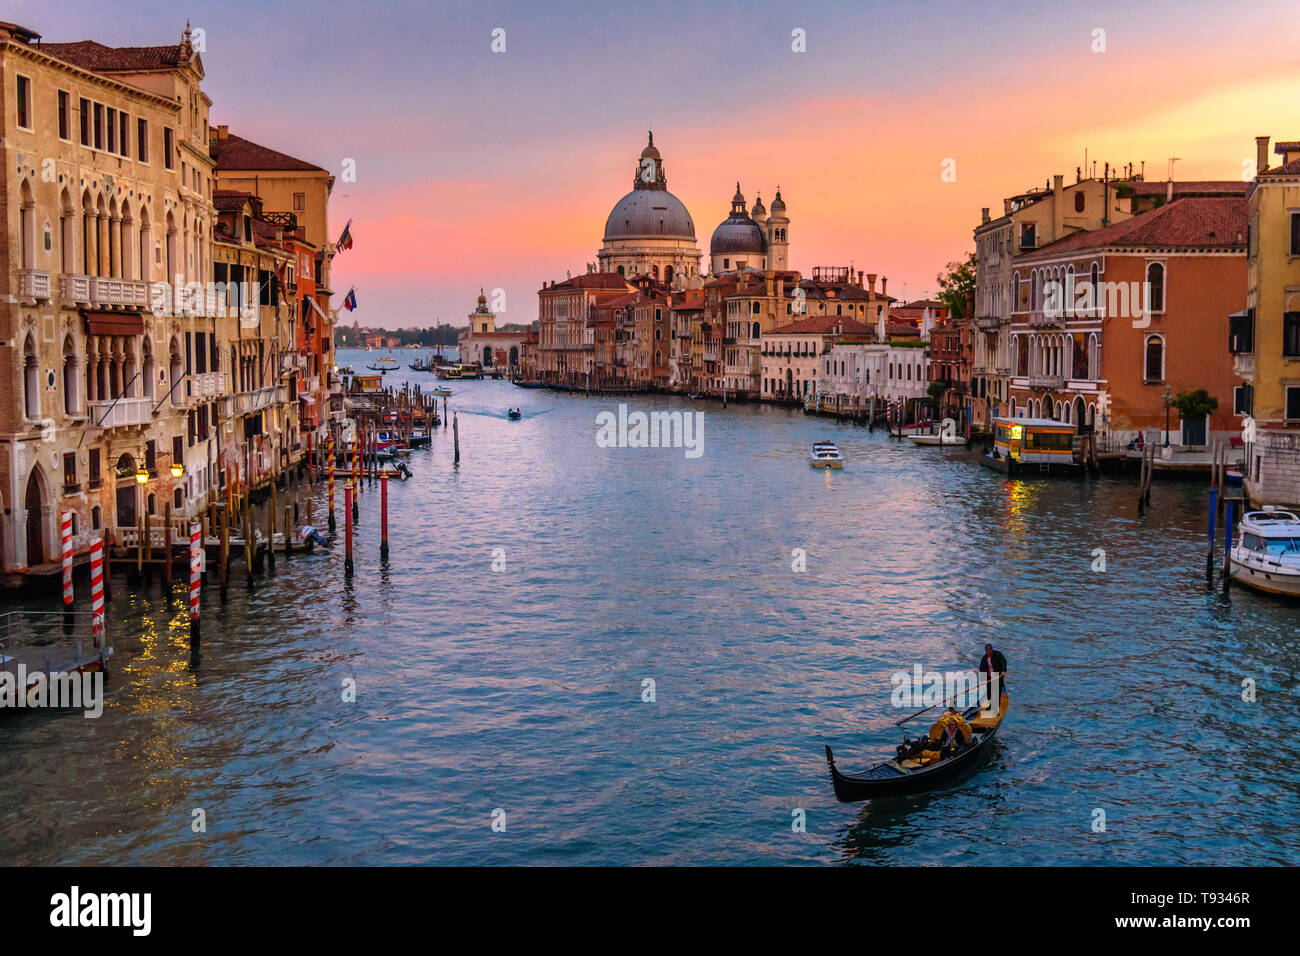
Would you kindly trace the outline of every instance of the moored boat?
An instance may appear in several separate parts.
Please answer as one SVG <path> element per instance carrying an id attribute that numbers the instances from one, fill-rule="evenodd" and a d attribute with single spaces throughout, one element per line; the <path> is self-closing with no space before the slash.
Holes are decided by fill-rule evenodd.
<path id="1" fill-rule="evenodd" d="M 516 380 L 511 383 L 518 387 L 528 389 L 539 389 L 544 387 L 543 383 L 539 380 L 525 382 L 525 381 Z"/>
<path id="2" fill-rule="evenodd" d="M 915 741 L 905 738 L 895 757 L 884 761 L 860 775 L 847 775 L 838 770 L 831 747 L 825 746 L 826 758 L 836 798 L 841 802 L 852 802 L 923 791 L 946 783 L 967 768 L 973 767 L 988 749 L 1008 710 L 1010 697 L 1002 692 L 997 712 L 977 706 L 966 709 L 957 721 L 950 721 L 948 714 L 932 725 L 927 735 Z M 962 743 L 956 752 L 945 757 L 940 742 L 949 721 L 956 724 Z"/>
<path id="3" fill-rule="evenodd" d="M 1074 449 L 1076 433 L 1073 425 L 1051 419 L 998 417 L 992 421 L 994 440 L 991 453 L 981 456 L 980 463 L 989 468 L 1014 476 L 1030 472 L 1050 474 L 1057 470 L 1076 474 L 1079 466 Z"/>
<path id="4" fill-rule="evenodd" d="M 1273 506 L 1264 506 L 1261 510 L 1247 512 L 1241 520 L 1235 545 L 1229 554 L 1229 572 L 1235 581 L 1263 592 L 1300 598 L 1300 517 L 1289 511 L 1280 510 Z"/>
<path id="5" fill-rule="evenodd" d="M 940 433 L 935 435 L 923 434 L 912 434 L 906 436 L 910 441 L 919 446 L 951 446 L 963 444 L 965 440 L 955 435 L 949 436 Z"/>
<path id="6" fill-rule="evenodd" d="M 834 442 L 822 441 L 813 444 L 810 454 L 810 465 L 814 468 L 826 468 L 843 469 L 843 458 Z"/>

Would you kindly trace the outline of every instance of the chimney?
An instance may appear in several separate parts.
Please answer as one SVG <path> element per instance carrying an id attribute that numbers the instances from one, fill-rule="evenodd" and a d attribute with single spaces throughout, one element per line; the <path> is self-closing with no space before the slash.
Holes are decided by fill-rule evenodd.
<path id="1" fill-rule="evenodd" d="M 217 138 L 218 142 L 225 141 L 228 137 L 228 125 L 223 124 L 217 126 Z"/>
<path id="2" fill-rule="evenodd" d="M 866 278 L 869 284 L 868 288 L 871 298 L 875 298 L 875 285 L 877 277 L 877 274 L 867 274 Z"/>
<path id="3" fill-rule="evenodd" d="M 1063 175 L 1058 174 L 1053 176 L 1053 181 L 1052 188 L 1055 193 L 1059 193 L 1062 191 L 1064 179 Z"/>
<path id="4" fill-rule="evenodd" d="M 1257 151 L 1257 174 L 1267 171 L 1269 167 L 1268 162 L 1268 149 L 1270 136 L 1255 136 Z"/>
<path id="5" fill-rule="evenodd" d="M 887 283 L 887 277 L 881 277 L 881 293 L 882 297 L 887 295 L 886 289 Z"/>
<path id="6" fill-rule="evenodd" d="M 981 222 L 986 224 L 986 223 L 990 222 L 990 207 L 982 207 L 982 217 Z"/>
<path id="7" fill-rule="evenodd" d="M 1167 183 L 1166 198 L 1166 202 L 1172 202 L 1173 199 L 1174 185 L 1172 178 L 1170 178 Z M 1187 207 L 1179 207 L 1183 209 Z"/>
<path id="8" fill-rule="evenodd" d="M 1006 198 L 1004 201 L 1004 215 L 1009 215 L 1012 211 L 1012 199 Z"/>

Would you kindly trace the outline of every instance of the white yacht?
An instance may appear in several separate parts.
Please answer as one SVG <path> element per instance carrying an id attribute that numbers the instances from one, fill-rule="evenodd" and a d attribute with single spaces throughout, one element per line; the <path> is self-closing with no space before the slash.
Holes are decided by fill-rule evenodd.
<path id="1" fill-rule="evenodd" d="M 810 465 L 814 468 L 828 468 L 843 469 L 843 458 L 834 442 L 824 441 L 815 443 L 812 447 L 810 455 Z"/>
<path id="2" fill-rule="evenodd" d="M 1262 510 L 1246 512 L 1240 523 L 1236 543 L 1230 554 L 1230 572 L 1235 581 L 1268 593 L 1300 597 L 1300 517 L 1272 506 L 1264 506 Z"/>

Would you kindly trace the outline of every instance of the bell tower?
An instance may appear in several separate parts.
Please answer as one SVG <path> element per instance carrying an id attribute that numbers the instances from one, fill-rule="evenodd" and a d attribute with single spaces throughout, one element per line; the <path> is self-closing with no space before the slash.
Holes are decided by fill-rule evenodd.
<path id="1" fill-rule="evenodd" d="M 770 210 L 770 217 L 767 221 L 766 229 L 768 238 L 769 256 L 769 267 L 775 270 L 788 270 L 788 230 L 789 222 L 786 205 L 778 185 Z"/>

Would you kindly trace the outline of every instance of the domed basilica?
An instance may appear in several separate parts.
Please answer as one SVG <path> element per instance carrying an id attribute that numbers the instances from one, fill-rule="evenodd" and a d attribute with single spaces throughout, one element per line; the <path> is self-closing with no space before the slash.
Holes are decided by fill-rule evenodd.
<path id="1" fill-rule="evenodd" d="M 760 198 L 749 212 L 738 183 L 729 217 L 715 229 L 710 244 L 710 261 L 707 271 L 701 272 L 701 255 L 691 215 L 682 202 L 668 191 L 664 163 L 651 135 L 637 162 L 632 191 L 619 199 L 608 216 L 595 270 L 602 272 L 615 272 L 626 276 L 647 275 L 676 288 L 700 288 L 706 274 L 747 269 L 788 269 L 788 221 L 785 204 L 778 189 L 769 215 Z"/>

